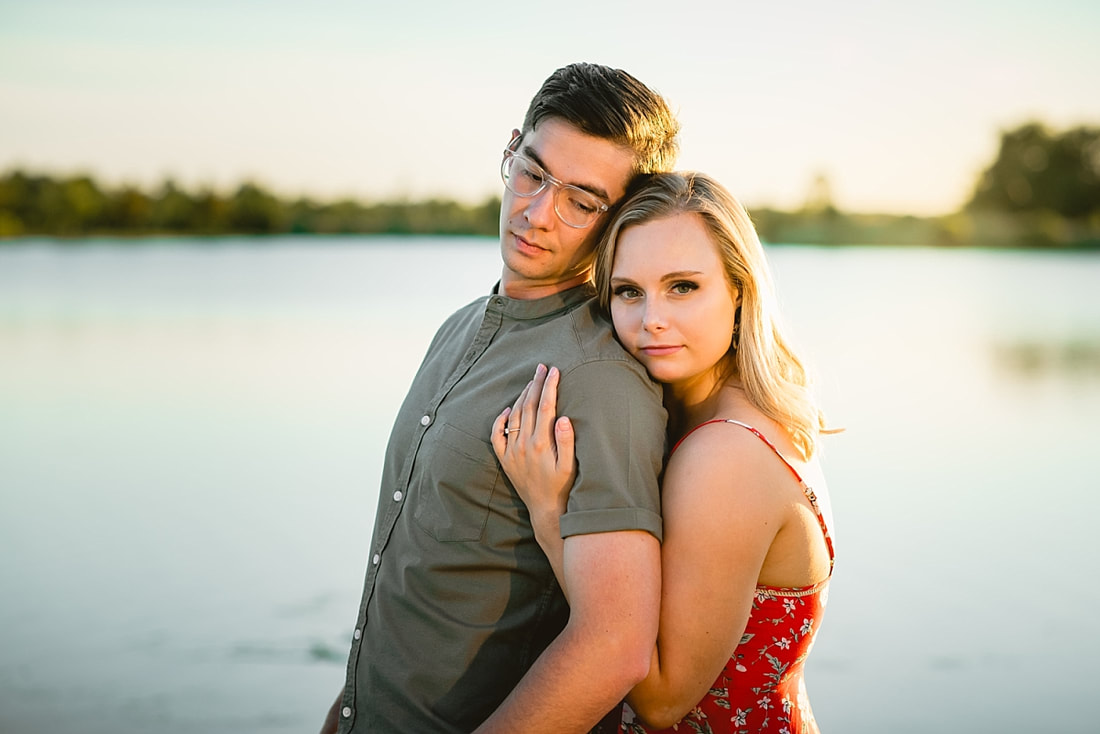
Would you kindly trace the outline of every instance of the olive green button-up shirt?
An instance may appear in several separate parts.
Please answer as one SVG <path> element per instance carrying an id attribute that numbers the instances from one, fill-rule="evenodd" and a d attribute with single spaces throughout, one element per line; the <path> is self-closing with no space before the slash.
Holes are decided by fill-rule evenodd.
<path id="1" fill-rule="evenodd" d="M 498 464 L 489 441 L 496 416 L 519 395 L 540 362 L 560 369 L 558 414 L 569 416 L 576 428 L 578 474 L 561 527 L 563 536 L 640 529 L 662 538 L 658 481 L 665 450 L 665 417 L 660 390 L 616 340 L 588 285 L 546 298 L 520 301 L 495 294 L 479 299 L 450 317 L 436 334 L 397 417 L 388 445 L 362 602 L 350 652 L 341 715 L 340 732 L 468 732 L 489 717 L 563 627 L 569 612 L 552 570 L 536 542 L 527 510 Z"/>

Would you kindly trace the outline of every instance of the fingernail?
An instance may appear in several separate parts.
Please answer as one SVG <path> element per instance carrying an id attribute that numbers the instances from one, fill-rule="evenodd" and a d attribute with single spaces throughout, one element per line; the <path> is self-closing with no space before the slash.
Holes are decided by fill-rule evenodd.
<path id="1" fill-rule="evenodd" d="M 539 363 L 536 368 L 535 372 L 535 376 L 536 378 L 545 370 L 545 366 L 541 363 Z"/>
<path id="2" fill-rule="evenodd" d="M 559 370 L 555 367 L 551 367 L 549 371 L 549 376 L 555 376 L 559 374 Z"/>

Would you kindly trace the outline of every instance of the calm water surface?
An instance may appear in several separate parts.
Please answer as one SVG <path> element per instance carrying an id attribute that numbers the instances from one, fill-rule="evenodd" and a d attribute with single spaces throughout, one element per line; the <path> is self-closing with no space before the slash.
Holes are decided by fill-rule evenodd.
<path id="1" fill-rule="evenodd" d="M 340 686 L 368 548 L 383 449 L 390 422 L 434 329 L 448 313 L 491 288 L 500 267 L 491 239 L 284 239 L 0 243 L 0 732 L 190 733 L 315 731 Z M 1090 616 L 1098 603 L 1089 538 L 1100 508 L 1094 458 L 1100 412 L 1100 255 L 892 249 L 770 248 L 786 320 L 819 378 L 817 387 L 832 423 L 847 430 L 825 441 L 839 556 L 825 627 L 809 665 L 808 682 L 818 720 L 826 732 L 1092 732 L 1089 706 L 1100 639 Z"/>

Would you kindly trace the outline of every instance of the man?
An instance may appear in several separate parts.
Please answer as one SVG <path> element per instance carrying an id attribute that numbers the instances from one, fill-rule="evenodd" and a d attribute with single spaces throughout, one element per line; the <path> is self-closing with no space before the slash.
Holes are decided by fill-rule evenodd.
<path id="1" fill-rule="evenodd" d="M 672 169 L 678 149 L 678 124 L 664 100 L 625 72 L 591 64 L 575 64 L 554 72 L 531 102 L 521 131 L 514 130 L 501 162 L 505 189 L 501 209 L 502 276 L 495 292 L 458 311 L 439 329 L 400 410 L 389 440 L 364 592 L 349 659 L 346 685 L 329 714 L 324 731 L 358 732 L 586 732 L 647 672 L 656 635 L 660 592 L 658 475 L 662 466 L 665 418 L 659 390 L 614 339 L 609 322 L 598 310 L 589 280 L 593 251 L 609 209 L 619 202 L 639 175 Z M 496 462 L 489 436 L 494 419 L 521 391 L 541 363 L 560 368 L 559 411 L 569 416 L 582 439 L 577 446 L 578 475 L 562 525 L 570 602 L 567 606 L 550 566 L 537 545 L 526 509 Z"/>

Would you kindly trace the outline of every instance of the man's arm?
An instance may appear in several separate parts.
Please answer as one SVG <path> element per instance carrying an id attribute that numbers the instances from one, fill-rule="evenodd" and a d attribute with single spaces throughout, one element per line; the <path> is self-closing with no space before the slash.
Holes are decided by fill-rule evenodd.
<path id="1" fill-rule="evenodd" d="M 339 718 L 339 711 L 343 696 L 344 690 L 342 687 L 340 691 L 329 710 L 324 721 L 320 734 L 333 734 L 337 731 Z"/>
<path id="2" fill-rule="evenodd" d="M 477 734 L 512 734 L 516 732 L 557 734 L 586 733 L 647 674 L 657 634 L 660 599 L 660 544 L 654 536 L 644 531 L 619 531 L 571 536 L 564 541 L 564 572 L 570 592 L 570 618 L 564 630 L 547 648 L 496 712 L 476 730 Z"/>

